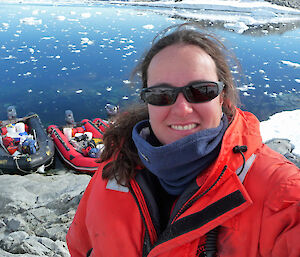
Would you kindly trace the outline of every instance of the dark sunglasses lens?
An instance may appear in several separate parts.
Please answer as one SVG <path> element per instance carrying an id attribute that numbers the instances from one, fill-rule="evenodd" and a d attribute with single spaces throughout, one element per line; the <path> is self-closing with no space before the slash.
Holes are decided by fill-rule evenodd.
<path id="1" fill-rule="evenodd" d="M 165 106 L 170 105 L 174 103 L 176 99 L 176 93 L 173 89 L 169 88 L 150 88 L 144 92 L 144 95 L 143 99 L 148 103 L 152 105 Z"/>
<path id="2" fill-rule="evenodd" d="M 217 84 L 211 83 L 207 83 L 209 84 L 199 84 L 191 85 L 190 87 L 186 88 L 186 92 L 187 96 L 191 102 L 198 103 L 199 103 L 212 100 L 213 99 L 218 96 L 218 88 Z"/>

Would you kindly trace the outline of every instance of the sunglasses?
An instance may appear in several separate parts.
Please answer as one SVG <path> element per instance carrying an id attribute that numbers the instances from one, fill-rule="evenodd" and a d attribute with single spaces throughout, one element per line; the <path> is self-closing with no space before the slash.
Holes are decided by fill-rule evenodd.
<path id="1" fill-rule="evenodd" d="M 153 105 L 160 106 L 166 106 L 171 105 L 175 103 L 179 93 L 182 92 L 188 102 L 193 103 L 201 103 L 205 102 L 210 101 L 218 96 L 222 91 L 224 87 L 224 82 L 199 81 L 194 81 L 182 87 L 174 87 L 166 83 L 161 84 L 147 88 L 143 88 L 140 95 L 142 100 L 146 103 Z"/>

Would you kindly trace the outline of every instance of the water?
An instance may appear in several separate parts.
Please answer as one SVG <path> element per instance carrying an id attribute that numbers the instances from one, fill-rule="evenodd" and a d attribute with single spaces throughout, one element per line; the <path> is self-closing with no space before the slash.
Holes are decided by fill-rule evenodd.
<path id="1" fill-rule="evenodd" d="M 128 81 L 131 71 L 157 32 L 172 24 L 184 22 L 182 18 L 155 13 L 150 9 L 138 9 L 100 4 L 91 6 L 85 5 L 69 5 L 65 6 L 17 4 L 0 4 L 0 104 L 0 119 L 5 119 L 7 106 L 16 105 L 19 118 L 30 112 L 37 112 L 45 125 L 54 124 L 64 124 L 64 111 L 71 108 L 77 121 L 85 118 L 106 117 L 105 104 L 110 103 L 123 107 L 137 100 L 138 94 L 137 88 L 129 88 Z M 225 39 L 225 44 L 233 50 L 240 62 L 244 72 L 241 89 L 242 109 L 253 112 L 261 120 L 267 119 L 271 114 L 284 110 L 292 110 L 300 108 L 299 86 L 300 80 L 299 70 L 300 32 L 300 24 L 288 24 L 270 25 L 252 29 L 241 35 L 224 29 L 223 23 L 199 22 L 203 27 Z M 237 74 L 233 67 L 233 73 Z"/>

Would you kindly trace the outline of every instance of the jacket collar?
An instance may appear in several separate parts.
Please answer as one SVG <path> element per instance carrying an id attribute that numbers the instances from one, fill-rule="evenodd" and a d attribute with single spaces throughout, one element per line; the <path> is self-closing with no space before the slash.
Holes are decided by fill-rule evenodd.
<path id="1" fill-rule="evenodd" d="M 200 174 L 197 178 L 197 184 L 204 189 L 209 186 L 217 179 L 219 170 L 222 170 L 225 165 L 227 166 L 229 171 L 233 173 L 240 167 L 243 165 L 243 159 L 240 153 L 233 153 L 233 148 L 238 145 L 239 146 L 247 146 L 247 150 L 248 151 L 244 152 L 245 160 L 246 162 L 255 151 L 260 147 L 262 143 L 262 139 L 260 134 L 259 125 L 259 120 L 252 114 L 248 112 L 244 112 L 237 108 L 236 109 L 236 113 L 234 117 L 226 131 L 223 138 L 220 152 L 218 157 L 214 163 L 208 168 L 205 174 Z"/>
<path id="2" fill-rule="evenodd" d="M 248 149 L 244 154 L 246 163 L 249 158 L 249 163 L 253 163 L 254 152 L 258 149 L 262 142 L 259 130 L 259 122 L 255 116 L 250 113 L 244 112 L 237 108 L 235 116 L 230 125 L 225 133 L 222 143 L 220 153 L 216 161 L 209 167 L 205 173 L 198 176 L 195 185 L 198 189 L 187 202 L 193 201 L 193 204 L 187 208 L 179 215 L 174 218 L 172 222 L 163 233 L 159 237 L 149 254 L 149 257 L 155 256 L 172 248 L 178 246 L 178 242 L 182 244 L 205 235 L 209 231 L 218 226 L 226 226 L 236 230 L 235 216 L 245 210 L 252 205 L 252 201 L 242 183 L 235 172 L 243 165 L 243 159 L 241 155 L 233 152 L 233 147 L 237 145 L 246 145 Z M 180 197 L 177 203 L 180 206 Z M 180 208 L 184 208 L 185 203 Z"/>

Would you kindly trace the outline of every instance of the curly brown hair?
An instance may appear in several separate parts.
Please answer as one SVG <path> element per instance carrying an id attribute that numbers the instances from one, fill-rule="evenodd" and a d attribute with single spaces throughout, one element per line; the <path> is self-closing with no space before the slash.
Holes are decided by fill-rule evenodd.
<path id="1" fill-rule="evenodd" d="M 235 113 L 235 107 L 239 102 L 238 95 L 229 66 L 228 61 L 232 59 L 236 65 L 238 62 L 234 56 L 224 45 L 221 41 L 211 34 L 200 32 L 197 24 L 191 23 L 171 26 L 164 30 L 155 37 L 152 43 L 152 47 L 145 53 L 140 62 L 133 71 L 131 79 L 140 75 L 143 89 L 147 87 L 148 73 L 148 68 L 153 57 L 160 51 L 168 46 L 177 44 L 188 45 L 196 45 L 206 52 L 214 61 L 216 65 L 218 79 L 225 84 L 223 92 L 223 111 L 227 116 L 232 117 Z M 131 137 L 132 130 L 136 123 L 140 121 L 148 118 L 147 106 L 145 105 L 136 105 L 130 108 L 125 112 L 117 115 L 110 127 L 104 134 L 104 141 L 105 149 L 101 157 L 100 163 L 106 161 L 112 158 L 114 160 L 104 167 L 102 175 L 103 179 L 110 179 L 115 178 L 121 184 L 128 185 L 130 179 L 134 177 L 136 171 L 136 167 L 142 164 L 140 160 L 134 143 Z M 169 33 L 170 30 L 175 30 L 171 33 Z"/>

